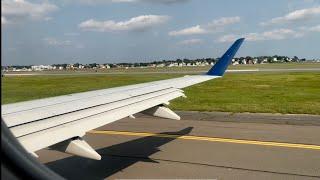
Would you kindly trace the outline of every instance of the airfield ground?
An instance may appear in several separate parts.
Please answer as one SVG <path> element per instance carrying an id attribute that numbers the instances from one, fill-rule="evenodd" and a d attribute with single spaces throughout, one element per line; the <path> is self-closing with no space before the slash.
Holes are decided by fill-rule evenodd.
<path id="1" fill-rule="evenodd" d="M 179 121 L 158 118 L 137 114 L 136 119 L 126 118 L 104 126 L 89 132 L 83 137 L 102 157 L 101 161 L 91 160 L 51 150 L 45 149 L 36 152 L 39 156 L 38 160 L 57 173 L 69 179 L 185 179 L 195 178 L 220 179 L 320 179 L 320 92 L 320 67 L 312 64 L 306 64 L 302 67 L 296 64 L 278 65 L 265 65 L 258 68 L 266 71 L 227 73 L 225 77 L 187 88 L 185 92 L 188 98 L 174 100 L 170 105 L 183 119 Z M 55 72 L 42 72 L 36 75 L 11 76 L 3 77 L 2 82 L 2 103 L 9 103 L 73 93 L 177 77 L 184 75 L 185 70 L 171 73 L 165 71 L 161 73 L 137 72 L 103 72 L 98 74 L 90 72 Z M 201 69 L 190 70 L 196 74 L 207 69 Z M 236 113 L 238 112 L 265 112 L 263 113 Z M 294 113 L 299 115 L 283 115 L 281 114 Z M 249 69 L 239 65 L 238 69 Z M 197 112 L 199 111 L 221 111 L 219 112 Z"/>
<path id="2" fill-rule="evenodd" d="M 46 75 L 49 74 L 75 74 L 100 73 L 112 74 L 135 73 L 189 73 L 193 73 L 206 72 L 212 66 L 185 66 L 183 67 L 160 67 L 154 68 L 150 67 L 146 68 L 122 68 L 100 69 L 96 69 L 74 70 L 67 70 L 63 71 L 59 70 L 43 71 L 36 72 L 36 74 Z M 255 64 L 237 65 L 228 67 L 229 70 L 245 70 L 249 69 L 254 70 L 258 69 L 261 70 L 269 70 L 273 71 L 282 70 L 315 70 L 320 71 L 320 63 L 273 63 L 271 64 Z M 35 72 L 9 72 L 9 74 L 29 74 Z"/>
<path id="3" fill-rule="evenodd" d="M 41 150 L 37 152 L 40 161 L 59 174 L 68 179 L 167 179 L 273 179 L 320 179 L 320 173 L 320 126 L 308 125 L 288 125 L 283 123 L 276 124 L 262 123 L 224 122 L 220 122 L 220 118 L 203 120 L 187 119 L 183 116 L 182 120 L 178 121 L 138 115 L 136 119 L 124 119 L 89 132 L 84 137 L 89 144 L 93 146 L 102 157 L 100 161 L 86 159 L 51 150 Z M 260 117 L 256 115 L 255 122 L 260 122 Z M 291 119 L 286 117 L 287 121 Z"/>
<path id="4" fill-rule="evenodd" d="M 320 68 L 318 71 L 294 72 L 284 72 L 275 70 L 274 71 L 227 73 L 224 78 L 213 80 L 184 89 L 188 98 L 174 100 L 170 106 L 176 110 L 209 111 L 238 112 L 254 112 L 292 114 L 320 114 Z M 2 103 L 4 104 L 42 98 L 100 89 L 126 85 L 146 82 L 183 76 L 185 74 L 172 74 L 168 73 L 158 74 L 142 74 L 128 73 L 126 74 L 95 74 L 79 76 L 70 74 L 66 75 L 53 75 L 47 76 L 43 75 L 31 76 L 5 76 L 2 80 Z M 291 65 L 289 64 L 288 68 L 301 68 L 295 64 Z M 283 65 L 280 70 L 285 67 Z"/>

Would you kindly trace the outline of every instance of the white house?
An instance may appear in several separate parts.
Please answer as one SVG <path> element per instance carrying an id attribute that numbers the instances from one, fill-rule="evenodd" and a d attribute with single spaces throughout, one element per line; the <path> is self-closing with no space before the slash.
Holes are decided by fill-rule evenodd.
<path id="1" fill-rule="evenodd" d="M 231 64 L 233 65 L 238 65 L 239 63 L 240 62 L 236 61 Z"/>
<path id="2" fill-rule="evenodd" d="M 155 67 L 165 67 L 165 64 L 163 62 L 162 64 L 159 64 Z"/>
<path id="3" fill-rule="evenodd" d="M 36 66 L 31 66 L 31 69 L 34 71 L 51 70 L 54 68 L 50 65 L 34 65 Z"/>

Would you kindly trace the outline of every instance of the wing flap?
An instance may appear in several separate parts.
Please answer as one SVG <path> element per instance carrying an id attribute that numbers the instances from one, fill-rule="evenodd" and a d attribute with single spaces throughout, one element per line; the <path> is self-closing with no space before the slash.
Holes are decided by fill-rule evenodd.
<path id="1" fill-rule="evenodd" d="M 5 114 L 1 117 L 7 122 L 7 126 L 10 127 L 43 119 L 60 115 L 77 111 L 83 110 L 94 107 L 109 104 L 115 102 L 122 101 L 127 99 L 131 99 L 133 97 L 137 97 L 142 95 L 151 93 L 168 89 L 171 89 L 166 86 L 155 85 L 157 86 L 151 86 L 147 88 L 140 88 L 124 93 L 125 92 L 106 94 L 108 95 L 102 95 L 94 97 L 81 99 L 76 100 L 48 106 L 40 107 L 8 114 Z"/>
<path id="2" fill-rule="evenodd" d="M 23 124 L 13 127 L 10 128 L 12 132 L 16 137 L 20 137 L 29 134 L 46 129 L 65 124 L 70 122 L 77 121 L 81 119 L 106 112 L 115 109 L 122 107 L 138 102 L 146 100 L 151 99 L 158 96 L 176 92 L 182 92 L 181 90 L 172 88 L 171 88 L 159 91 L 156 92 L 134 97 L 120 101 L 116 101 L 111 103 L 90 108 L 88 108 L 83 110 L 70 113 L 52 117 L 45 119 L 24 124 Z"/>
<path id="3" fill-rule="evenodd" d="M 18 138 L 19 142 L 30 152 L 33 152 L 38 150 L 66 140 L 75 137 L 80 137 L 84 135 L 88 131 L 104 125 L 126 117 L 132 114 L 140 112 L 146 109 L 150 108 L 184 95 L 182 92 L 177 91 L 175 92 L 166 94 L 142 101 L 134 103 L 109 111 L 75 121 L 37 132 L 23 136 Z"/>

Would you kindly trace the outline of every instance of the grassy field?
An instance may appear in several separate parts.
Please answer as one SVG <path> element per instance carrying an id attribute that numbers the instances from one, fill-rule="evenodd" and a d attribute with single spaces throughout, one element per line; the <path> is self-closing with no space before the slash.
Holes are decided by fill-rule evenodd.
<path id="1" fill-rule="evenodd" d="M 184 89 L 188 99 L 183 98 L 172 101 L 170 106 L 174 109 L 179 110 L 214 111 L 241 112 L 288 113 L 301 114 L 316 114 L 320 115 L 320 72 L 298 72 L 294 73 L 261 73 L 239 74 L 226 74 L 224 78 L 213 80 Z M 2 104 L 67 94 L 112 87 L 145 82 L 182 76 L 175 74 L 150 74 L 146 75 L 130 74 L 128 75 L 115 75 L 67 76 L 24 76 L 6 77 L 2 78 Z"/>
<path id="2" fill-rule="evenodd" d="M 146 82 L 176 77 L 179 75 L 173 76 L 175 75 L 132 75 L 97 75 L 81 76 L 63 75 L 61 76 L 22 76 L 6 77 L 2 78 L 2 100 L 1 98 L 3 104 L 36 99 L 55 96 L 62 95 L 79 92 L 83 92 L 87 91 L 107 88 L 126 85 Z"/>
<path id="3" fill-rule="evenodd" d="M 187 99 L 179 99 L 173 102 L 172 105 L 174 109 L 183 110 L 210 111 L 244 112 L 259 112 L 272 113 L 295 114 L 320 114 L 320 73 L 272 73 L 268 74 L 264 73 L 256 73 L 254 74 L 227 74 L 224 78 L 206 82 L 202 84 L 187 88 L 186 90 Z"/>
<path id="4" fill-rule="evenodd" d="M 153 67 L 145 68 L 120 68 L 102 69 L 92 70 L 94 69 L 78 70 L 72 70 L 40 71 L 35 73 L 42 74 L 46 74 L 48 73 L 53 74 L 61 74 L 84 73 L 96 73 L 94 72 L 101 73 L 135 73 L 158 72 L 190 72 L 195 71 L 196 74 L 200 71 L 207 71 L 212 67 L 210 66 L 203 66 L 189 67 L 185 66 L 183 67 L 163 67 L 151 68 Z M 308 63 L 283 63 L 261 64 L 254 64 L 241 65 L 229 66 L 228 69 L 233 70 L 256 69 L 264 70 L 265 69 L 295 69 L 316 68 L 320 68 L 320 63 L 312 63 L 306 62 Z M 9 74 L 12 73 L 16 74 L 21 73 L 31 73 L 29 72 L 9 72 Z"/>

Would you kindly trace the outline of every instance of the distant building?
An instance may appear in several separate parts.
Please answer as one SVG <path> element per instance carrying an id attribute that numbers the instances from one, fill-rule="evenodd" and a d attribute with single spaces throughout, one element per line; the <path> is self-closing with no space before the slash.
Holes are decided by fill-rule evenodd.
<path id="1" fill-rule="evenodd" d="M 261 63 L 262 64 L 268 63 L 268 59 L 266 58 L 265 57 Z"/>
<path id="2" fill-rule="evenodd" d="M 155 67 L 165 67 L 165 64 L 163 63 L 159 64 Z"/>
<path id="3" fill-rule="evenodd" d="M 239 65 L 239 63 L 240 62 L 236 61 L 231 64 L 233 65 Z"/>
<path id="4" fill-rule="evenodd" d="M 106 68 L 105 65 L 101 64 L 99 66 L 100 69 L 105 69 Z"/>
<path id="5" fill-rule="evenodd" d="M 170 67 L 174 67 L 178 66 L 178 63 L 171 63 L 167 66 Z"/>
<path id="6" fill-rule="evenodd" d="M 34 65 L 36 66 L 31 66 L 31 69 L 34 71 L 39 71 L 48 70 L 52 70 L 53 68 L 53 66 L 49 65 Z"/>
<path id="7" fill-rule="evenodd" d="M 273 62 L 277 62 L 278 60 L 275 56 L 273 59 Z"/>

